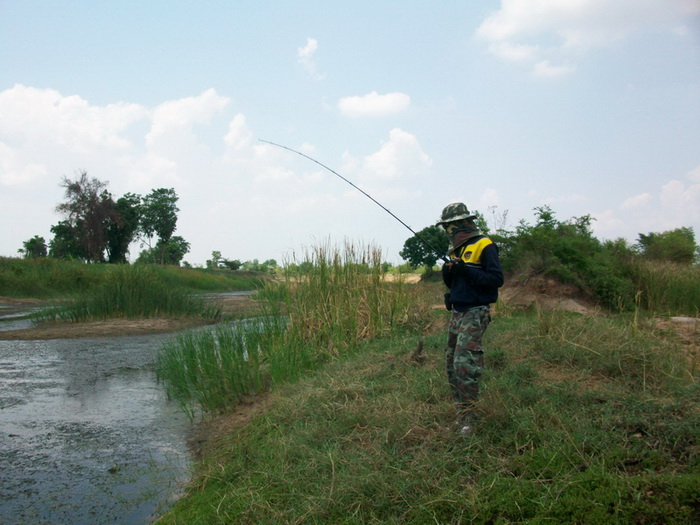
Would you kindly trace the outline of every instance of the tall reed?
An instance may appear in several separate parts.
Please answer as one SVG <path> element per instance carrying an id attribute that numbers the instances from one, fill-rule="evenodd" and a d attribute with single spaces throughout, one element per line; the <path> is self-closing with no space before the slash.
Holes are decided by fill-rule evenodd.
<path id="1" fill-rule="evenodd" d="M 649 310 L 676 315 L 698 316 L 700 308 L 700 266 L 694 266 L 663 262 L 637 260 L 629 266 L 629 271 L 637 288 L 641 293 L 642 306 Z"/>
<path id="2" fill-rule="evenodd" d="M 208 329 L 202 329 L 185 333 L 172 342 L 166 343 L 159 353 L 157 364 L 157 376 L 163 382 L 168 395 L 179 402 L 185 411 L 192 416 L 200 409 L 210 413 L 237 404 L 242 396 L 262 392 L 267 386 L 267 380 L 264 374 L 264 363 L 273 357 L 271 352 L 280 347 L 278 342 L 284 329 L 284 320 L 277 317 L 266 317 Z"/>
<path id="3" fill-rule="evenodd" d="M 417 328 L 427 320 L 428 308 L 414 304 L 409 285 L 402 282 L 385 282 L 380 251 L 376 249 L 359 249 L 347 242 L 342 250 L 325 246 L 313 249 L 307 256 L 304 275 L 293 275 L 287 272 L 284 282 L 267 284 L 257 295 L 263 314 L 259 322 L 218 329 L 214 334 L 201 333 L 186 335 L 162 349 L 159 370 L 160 377 L 168 384 L 169 393 L 183 404 L 199 402 L 206 411 L 224 409 L 236 403 L 242 393 L 259 391 L 260 386 L 281 383 L 298 378 L 305 370 L 314 369 L 324 362 L 355 351 L 359 342 L 388 335 L 400 328 Z M 265 337 L 256 345 L 248 341 L 248 337 Z M 243 345 L 248 351 L 247 360 L 243 366 Z M 251 347 L 257 348 L 255 359 L 251 359 Z M 245 375 L 240 373 L 241 366 L 246 369 Z"/>
<path id="4" fill-rule="evenodd" d="M 137 271 L 144 265 L 88 264 L 76 261 L 67 261 L 47 257 L 27 259 L 0 257 L 0 296 L 43 298 L 65 297 L 66 295 L 83 293 L 111 278 L 112 272 Z M 237 290 L 250 290 L 260 287 L 264 276 L 252 272 L 238 271 L 218 271 L 172 266 L 148 265 L 153 274 L 170 286 L 184 288 L 194 292 L 201 291 L 209 292 Z"/>
<path id="5" fill-rule="evenodd" d="M 120 266 L 111 269 L 109 277 L 82 294 L 56 307 L 38 312 L 37 317 L 41 320 L 55 318 L 75 322 L 116 317 L 133 318 L 166 317 L 199 317 L 209 320 L 216 320 L 220 314 L 220 307 L 206 302 L 203 298 L 192 294 L 182 287 L 170 285 L 163 280 L 155 268 L 144 265 Z"/>

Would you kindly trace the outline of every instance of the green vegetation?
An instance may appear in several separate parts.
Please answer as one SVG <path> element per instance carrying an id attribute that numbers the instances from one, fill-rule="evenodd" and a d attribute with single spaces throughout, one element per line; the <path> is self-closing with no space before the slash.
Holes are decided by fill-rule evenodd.
<path id="1" fill-rule="evenodd" d="M 444 322 L 445 312 L 434 310 L 400 330 L 378 332 L 382 337 L 359 343 L 352 352 L 333 352 L 322 366 L 292 382 L 274 385 L 265 409 L 217 440 L 217 451 L 201 463 L 189 491 L 159 523 L 166 524 L 265 523 L 592 523 L 696 523 L 700 517 L 700 463 L 697 448 L 700 400 L 698 356 L 671 333 L 659 331 L 651 317 L 583 316 L 563 312 L 511 311 L 499 303 L 495 320 L 486 335 L 486 373 L 475 433 L 464 437 L 453 429 L 454 413 L 442 366 L 443 330 L 429 330 L 430 323 Z M 422 283 L 408 293 L 424 309 L 423 297 L 439 297 L 439 285 Z M 309 318 L 290 319 L 290 323 L 315 329 L 315 308 Z M 411 358 L 419 338 L 424 340 L 424 361 Z M 331 336 L 314 342 L 322 353 L 335 339 Z M 346 315 L 353 315 L 351 304 L 344 304 Z"/>
<path id="2" fill-rule="evenodd" d="M 692 266 L 678 263 L 641 260 L 627 266 L 627 270 L 633 281 L 642 307 L 648 310 L 673 315 L 685 315 L 695 317 L 700 316 L 700 266 Z"/>
<path id="3" fill-rule="evenodd" d="M 535 224 L 522 220 L 512 232 L 503 228 L 507 212 L 499 218 L 494 212 L 494 221 L 500 225 L 492 235 L 484 218 L 480 215 L 478 224 L 481 231 L 491 236 L 499 247 L 503 267 L 510 280 L 523 283 L 535 276 L 543 276 L 575 285 L 585 294 L 595 297 L 605 307 L 618 311 L 630 311 L 642 304 L 648 309 L 676 314 L 695 315 L 698 311 L 700 287 L 687 285 L 697 281 L 700 268 L 695 262 L 699 261 L 700 247 L 696 244 L 693 229 L 686 227 L 660 233 L 639 234 L 638 244 L 631 246 L 623 239 L 602 242 L 593 236 L 591 228 L 593 218 L 588 215 L 560 221 L 548 206 L 535 208 Z M 400 254 L 413 269 L 425 264 L 430 271 L 438 258 L 414 235 L 406 241 Z M 448 245 L 446 235 L 432 225 L 418 233 L 436 248 Z M 666 287 L 671 283 L 678 283 L 679 289 Z"/>
<path id="4" fill-rule="evenodd" d="M 56 209 L 64 218 L 50 228 L 54 236 L 47 247 L 45 239 L 37 235 L 25 242 L 19 251 L 25 258 L 33 258 L 50 256 L 54 258 L 92 262 L 126 263 L 131 243 L 137 240 L 148 246 L 138 257 L 138 262 L 179 265 L 191 245 L 181 237 L 173 235 L 176 229 L 179 198 L 173 188 L 156 188 L 145 196 L 129 193 L 115 200 L 107 189 L 108 183 L 88 176 L 87 172 L 83 171 L 73 180 L 64 177 L 61 184 L 65 189 L 65 201 L 58 204 Z"/>
<path id="5" fill-rule="evenodd" d="M 143 272 L 143 265 L 120 265 L 86 264 L 75 261 L 67 261 L 51 258 L 41 258 L 25 259 L 0 257 L 0 296 L 52 299 L 84 294 L 110 280 L 113 275 L 122 275 L 131 272 Z M 259 288 L 262 284 L 259 274 L 246 272 L 216 271 L 182 268 L 174 266 L 154 266 L 148 270 L 153 277 L 171 287 L 181 287 L 190 292 L 220 292 L 236 290 L 250 290 Z"/>
<path id="6" fill-rule="evenodd" d="M 111 269 L 101 283 L 95 285 L 76 297 L 51 308 L 41 310 L 35 317 L 40 320 L 59 319 L 74 322 L 122 317 L 131 319 L 159 317 L 196 317 L 211 321 L 217 320 L 221 313 L 220 307 L 207 301 L 200 295 L 195 295 L 182 286 L 171 286 L 154 267 L 143 265 L 129 266 L 121 265 Z"/>
<path id="7" fill-rule="evenodd" d="M 169 395 L 180 402 L 191 414 L 199 406 L 209 412 L 225 411 L 235 406 L 243 395 L 261 392 L 263 386 L 280 384 L 300 377 L 305 370 L 318 368 L 323 363 L 354 353 L 362 341 L 389 335 L 401 327 L 418 326 L 427 313 L 427 308 L 416 308 L 412 291 L 400 281 L 389 283 L 384 281 L 379 252 L 371 250 L 361 252 L 347 245 L 343 252 L 322 248 L 309 255 L 310 269 L 301 279 L 290 275 L 281 283 L 269 283 L 256 297 L 262 304 L 263 315 L 253 321 L 218 328 L 213 332 L 186 333 L 163 348 L 159 358 L 158 375 L 163 380 Z"/>

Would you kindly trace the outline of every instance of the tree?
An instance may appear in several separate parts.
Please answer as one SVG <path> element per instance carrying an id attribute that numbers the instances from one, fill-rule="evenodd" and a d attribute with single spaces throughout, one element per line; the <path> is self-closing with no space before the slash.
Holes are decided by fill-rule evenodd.
<path id="1" fill-rule="evenodd" d="M 18 250 L 18 253 L 22 254 L 24 258 L 30 258 L 47 257 L 47 247 L 45 239 L 40 236 L 36 235 L 28 240 L 23 242 L 23 249 Z"/>
<path id="2" fill-rule="evenodd" d="M 212 251 L 212 258 L 206 261 L 206 267 L 210 269 L 216 269 L 220 267 L 220 263 L 222 263 L 222 255 L 220 251 Z"/>
<path id="3" fill-rule="evenodd" d="M 449 240 L 447 235 L 442 228 L 434 225 L 427 227 L 405 241 L 403 249 L 398 254 L 409 263 L 411 267 L 415 269 L 421 266 L 425 266 L 429 271 L 433 268 L 441 254 L 446 254 L 449 246 Z M 431 246 L 426 245 L 423 239 Z"/>
<path id="4" fill-rule="evenodd" d="M 74 251 L 65 255 L 81 258 L 89 262 L 103 262 L 107 241 L 106 229 L 109 222 L 116 220 L 117 214 L 115 204 L 110 193 L 106 189 L 107 183 L 94 178 L 90 178 L 84 170 L 74 181 L 64 177 L 61 185 L 65 188 L 65 195 L 66 201 L 58 205 L 56 210 L 65 215 L 65 223 L 68 227 L 61 230 L 63 235 L 70 233 L 74 236 L 73 242 L 64 243 L 64 248 L 69 248 Z"/>
<path id="5" fill-rule="evenodd" d="M 240 269 L 243 263 L 239 260 L 234 260 L 222 259 L 221 264 L 222 264 L 227 268 L 230 270 L 235 270 L 233 271 Z"/>
<path id="6" fill-rule="evenodd" d="M 683 264 L 692 264 L 698 254 L 698 247 L 695 241 L 694 232 L 692 228 L 684 227 L 660 233 L 639 234 L 638 244 L 637 247 L 643 256 L 653 260 L 657 260 L 668 261 Z"/>
<path id="7" fill-rule="evenodd" d="M 86 260 L 84 248 L 79 242 L 79 234 L 76 227 L 71 225 L 69 222 L 64 220 L 55 225 L 49 229 L 54 236 L 49 245 L 49 256 L 62 259 L 73 259 Z"/>
<path id="8" fill-rule="evenodd" d="M 141 215 L 141 196 L 136 194 L 127 193 L 116 201 L 115 205 L 116 215 L 106 226 L 106 234 L 108 261 L 111 263 L 126 263 L 129 250 L 129 245 L 135 240 L 139 227 Z"/>
<path id="9" fill-rule="evenodd" d="M 150 245 L 150 240 L 156 235 L 161 242 L 168 242 L 176 229 L 177 221 L 177 212 L 180 211 L 176 204 L 179 198 L 173 189 L 158 188 L 153 190 L 147 195 L 143 199 L 141 211 L 141 230 L 148 240 Z"/>
<path id="10" fill-rule="evenodd" d="M 179 236 L 173 236 L 166 242 L 159 240 L 155 247 L 144 250 L 140 253 L 137 262 L 140 263 L 145 263 L 169 265 L 179 265 L 186 254 L 190 249 L 190 244 Z"/>

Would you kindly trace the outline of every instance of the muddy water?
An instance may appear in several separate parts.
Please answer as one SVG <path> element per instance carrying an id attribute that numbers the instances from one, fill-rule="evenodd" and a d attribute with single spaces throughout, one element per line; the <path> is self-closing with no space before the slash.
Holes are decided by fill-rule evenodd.
<path id="1" fill-rule="evenodd" d="M 0 341 L 0 524 L 145 524 L 168 504 L 188 477 L 188 457 L 186 438 L 192 424 L 174 403 L 168 401 L 155 379 L 154 366 L 157 352 L 163 342 L 176 335 L 159 335 L 92 339 L 32 341 Z"/>

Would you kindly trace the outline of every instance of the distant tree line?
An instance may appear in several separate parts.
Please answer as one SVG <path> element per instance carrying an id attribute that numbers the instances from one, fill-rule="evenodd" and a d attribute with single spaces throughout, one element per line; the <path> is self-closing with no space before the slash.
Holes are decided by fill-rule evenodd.
<path id="1" fill-rule="evenodd" d="M 221 251 L 212 251 L 212 258 L 206 261 L 206 267 L 209 269 L 222 269 L 251 271 L 268 273 L 272 273 L 278 267 L 277 260 L 271 259 L 261 262 L 257 259 L 250 261 L 241 262 L 240 260 L 230 260 L 223 257 Z"/>
<path id="2" fill-rule="evenodd" d="M 37 235 L 24 242 L 19 252 L 26 258 L 49 256 L 56 258 L 78 260 L 86 262 L 127 263 L 130 245 L 137 240 L 143 249 L 138 257 L 137 262 L 179 265 L 191 245 L 181 237 L 175 235 L 179 209 L 177 205 L 178 197 L 173 188 L 161 188 L 153 190 L 145 196 L 129 193 L 115 200 L 113 196 L 107 189 L 107 183 L 91 177 L 83 170 L 73 181 L 64 176 L 61 185 L 65 190 L 65 200 L 55 208 L 64 218 L 50 228 L 53 237 L 48 244 L 43 237 Z"/>

